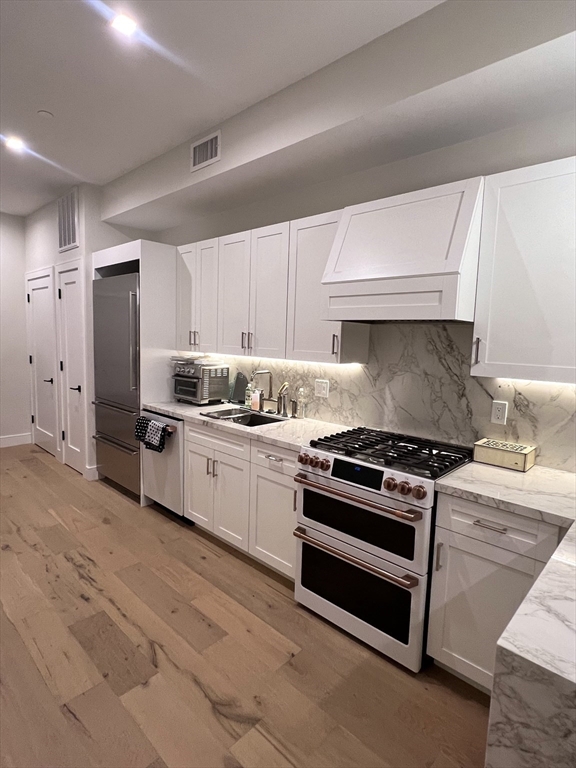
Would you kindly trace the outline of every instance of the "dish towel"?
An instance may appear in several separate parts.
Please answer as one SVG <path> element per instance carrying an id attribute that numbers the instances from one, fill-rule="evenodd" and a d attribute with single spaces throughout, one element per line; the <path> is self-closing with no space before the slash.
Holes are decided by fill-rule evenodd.
<path id="1" fill-rule="evenodd" d="M 135 435 L 136 439 L 143 443 L 146 449 L 153 450 L 160 453 L 164 450 L 167 433 L 167 424 L 142 416 L 137 419 L 135 427 Z"/>

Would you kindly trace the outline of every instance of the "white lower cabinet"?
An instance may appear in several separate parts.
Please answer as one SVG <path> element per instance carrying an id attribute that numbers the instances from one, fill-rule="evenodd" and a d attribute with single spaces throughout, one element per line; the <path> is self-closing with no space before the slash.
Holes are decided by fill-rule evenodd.
<path id="1" fill-rule="evenodd" d="M 464 535 L 436 527 L 436 548 L 431 590 L 430 617 L 427 652 L 436 660 L 486 688 L 491 688 L 497 641 L 543 568 L 542 562 Z"/>
<path id="2" fill-rule="evenodd" d="M 296 548 L 293 532 L 296 526 L 295 493 L 295 484 L 292 475 L 286 475 L 275 469 L 252 464 L 251 473 L 249 553 L 263 562 L 294 579 Z"/>
<path id="3" fill-rule="evenodd" d="M 212 469 L 214 457 L 214 450 L 192 442 L 186 441 L 185 446 L 185 476 L 184 480 L 185 494 L 184 516 L 210 531 L 214 531 L 214 501 Z"/>
<path id="4" fill-rule="evenodd" d="M 243 550 L 248 551 L 249 506 L 250 496 L 250 462 L 219 452 L 215 452 L 213 466 L 214 510 L 214 533 L 235 546 Z"/>

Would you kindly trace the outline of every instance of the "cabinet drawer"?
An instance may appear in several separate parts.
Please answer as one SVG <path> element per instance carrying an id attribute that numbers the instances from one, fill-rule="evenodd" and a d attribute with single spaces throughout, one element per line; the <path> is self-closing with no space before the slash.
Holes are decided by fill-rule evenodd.
<path id="1" fill-rule="evenodd" d="M 252 441 L 251 454 L 251 462 L 255 464 L 289 476 L 294 476 L 298 468 L 297 457 L 299 453 L 257 441 Z"/>
<path id="2" fill-rule="evenodd" d="M 557 547 L 558 541 L 558 527 L 511 512 L 476 503 L 468 500 L 440 493 L 438 497 L 437 518 L 437 525 L 443 528 L 496 546 L 518 554 L 526 555 L 542 562 L 547 562 Z"/>
<path id="3" fill-rule="evenodd" d="M 205 447 L 214 449 L 226 454 L 250 461 L 250 439 L 241 435 L 236 435 L 223 431 L 215 429 L 199 427 L 188 423 L 186 426 L 185 435 L 186 441 L 205 446 Z"/>

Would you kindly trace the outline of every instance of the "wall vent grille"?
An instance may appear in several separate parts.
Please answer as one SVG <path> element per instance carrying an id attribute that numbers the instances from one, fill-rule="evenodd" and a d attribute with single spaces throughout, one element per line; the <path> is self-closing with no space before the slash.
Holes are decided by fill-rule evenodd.
<path id="1" fill-rule="evenodd" d="M 64 252 L 79 247 L 78 205 L 78 188 L 74 187 L 69 193 L 58 199 L 58 220 L 59 252 Z"/>
<path id="2" fill-rule="evenodd" d="M 221 156 L 221 132 L 218 131 L 191 145 L 191 171 L 195 171 L 219 160 Z"/>

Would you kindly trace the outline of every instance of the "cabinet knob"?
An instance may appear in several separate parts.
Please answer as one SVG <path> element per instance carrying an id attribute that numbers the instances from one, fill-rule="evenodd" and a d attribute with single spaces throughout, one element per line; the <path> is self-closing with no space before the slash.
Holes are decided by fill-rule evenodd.
<path id="1" fill-rule="evenodd" d="M 409 495 L 412 490 L 412 486 L 409 482 L 404 480 L 405 481 L 401 481 L 398 485 L 398 492 L 403 495 Z"/>

